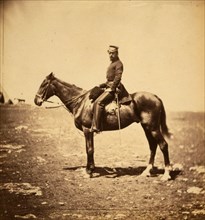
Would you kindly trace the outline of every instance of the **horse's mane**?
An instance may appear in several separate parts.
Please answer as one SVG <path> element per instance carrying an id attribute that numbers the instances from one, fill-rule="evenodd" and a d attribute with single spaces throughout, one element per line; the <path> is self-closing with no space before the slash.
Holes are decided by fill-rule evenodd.
<path id="1" fill-rule="evenodd" d="M 68 83 L 62 80 L 55 77 L 55 79 L 56 79 L 61 83 L 67 87 L 72 88 L 79 91 L 85 91 L 85 90 L 73 84 Z"/>

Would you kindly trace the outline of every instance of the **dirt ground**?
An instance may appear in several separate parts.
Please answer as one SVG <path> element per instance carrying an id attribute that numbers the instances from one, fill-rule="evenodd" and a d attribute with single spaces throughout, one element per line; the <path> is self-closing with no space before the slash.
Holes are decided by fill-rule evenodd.
<path id="1" fill-rule="evenodd" d="M 109 132 L 104 132 L 95 136 L 95 162 L 96 168 L 93 178 L 89 178 L 85 171 L 86 160 L 85 141 L 82 133 L 75 128 L 72 116 L 64 108 L 52 109 L 39 108 L 23 104 L 21 105 L 0 105 L 0 216 L 0 220 L 19 219 L 91 219 L 95 220 L 102 219 L 170 220 L 183 219 L 205 220 L 205 178 L 204 113 L 192 113 L 188 112 L 168 113 L 167 118 L 168 125 L 174 137 L 168 141 L 169 145 L 170 159 L 173 166 L 172 180 L 166 182 L 160 181 L 163 171 L 163 159 L 161 151 L 158 149 L 155 162 L 156 168 L 152 177 L 144 178 L 140 176 L 148 162 L 149 154 L 148 144 L 140 124 L 134 124 L 121 131 Z"/>

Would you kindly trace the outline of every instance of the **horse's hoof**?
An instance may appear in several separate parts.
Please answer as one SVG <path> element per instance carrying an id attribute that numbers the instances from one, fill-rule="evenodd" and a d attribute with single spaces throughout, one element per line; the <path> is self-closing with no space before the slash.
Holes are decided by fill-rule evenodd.
<path id="1" fill-rule="evenodd" d="M 86 173 L 90 175 L 93 171 L 91 169 L 87 169 L 86 167 Z"/>
<path id="2" fill-rule="evenodd" d="M 95 168 L 95 166 L 94 165 L 90 165 L 88 169 L 88 166 L 86 169 L 86 173 L 90 175 L 92 174 Z"/>
<path id="3" fill-rule="evenodd" d="M 151 177 L 151 173 L 146 171 L 147 172 L 144 172 L 139 176 L 144 177 Z"/>
<path id="4" fill-rule="evenodd" d="M 165 166 L 165 171 L 162 177 L 161 178 L 162 181 L 168 181 L 172 179 L 172 178 L 170 174 L 170 173 L 173 169 L 172 170 L 172 166 L 167 166 L 166 168 Z"/>
<path id="5" fill-rule="evenodd" d="M 161 181 L 168 181 L 172 179 L 170 175 L 169 174 L 165 174 L 161 177 Z"/>
<path id="6" fill-rule="evenodd" d="M 149 164 L 148 165 L 144 171 L 142 172 L 141 176 L 144 177 L 151 177 L 151 172 L 153 168 L 153 165 Z"/>

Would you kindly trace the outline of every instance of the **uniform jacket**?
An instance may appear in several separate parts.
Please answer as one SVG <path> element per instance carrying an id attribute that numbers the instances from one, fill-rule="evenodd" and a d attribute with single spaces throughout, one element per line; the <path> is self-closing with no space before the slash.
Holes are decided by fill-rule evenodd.
<path id="1" fill-rule="evenodd" d="M 107 84 L 111 89 L 113 91 L 117 90 L 116 89 L 119 85 L 121 81 L 123 70 L 123 65 L 119 58 L 117 60 L 111 63 L 107 70 L 106 79 L 107 77 Z"/>
<path id="2" fill-rule="evenodd" d="M 131 97 L 127 91 L 124 86 L 121 82 L 122 75 L 123 71 L 123 65 L 121 61 L 120 61 L 118 57 L 117 59 L 110 64 L 107 70 L 107 72 L 106 76 L 107 82 L 100 85 L 101 88 L 111 88 L 112 91 L 116 91 L 116 89 L 118 89 L 118 93 L 119 99 L 121 103 L 129 102 L 131 99 Z"/>

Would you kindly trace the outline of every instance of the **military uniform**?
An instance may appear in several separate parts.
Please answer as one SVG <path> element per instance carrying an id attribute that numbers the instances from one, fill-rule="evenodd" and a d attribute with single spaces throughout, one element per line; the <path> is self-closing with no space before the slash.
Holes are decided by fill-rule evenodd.
<path id="1" fill-rule="evenodd" d="M 100 85 L 101 88 L 109 88 L 112 90 L 110 91 L 106 91 L 104 92 L 95 100 L 94 105 L 94 112 L 92 128 L 93 131 L 98 132 L 100 131 L 100 122 L 101 116 L 106 104 L 107 104 L 113 100 L 115 96 L 115 92 L 117 88 L 121 85 L 121 81 L 123 70 L 123 65 L 118 56 L 118 47 L 114 46 L 110 46 L 108 53 L 112 54 L 110 56 L 110 58 L 115 52 L 115 54 L 111 59 L 113 60 L 112 61 L 107 70 L 106 76 L 107 82 Z"/>
<path id="2" fill-rule="evenodd" d="M 119 58 L 117 60 L 111 63 L 107 70 L 107 76 L 106 74 L 107 82 L 106 84 L 110 87 L 112 91 L 116 91 L 116 89 L 119 85 L 121 81 L 123 70 L 123 65 Z"/>

